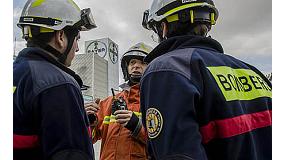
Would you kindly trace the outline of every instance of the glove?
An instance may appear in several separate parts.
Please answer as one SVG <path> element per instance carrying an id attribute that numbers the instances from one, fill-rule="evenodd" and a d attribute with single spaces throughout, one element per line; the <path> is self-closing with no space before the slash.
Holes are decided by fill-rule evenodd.
<path id="1" fill-rule="evenodd" d="M 132 133 L 132 136 L 137 137 L 137 136 L 139 133 L 142 126 L 142 123 L 140 118 L 138 118 L 138 116 L 133 112 L 131 117 L 127 124 L 126 124 L 125 128 L 129 129 Z"/>

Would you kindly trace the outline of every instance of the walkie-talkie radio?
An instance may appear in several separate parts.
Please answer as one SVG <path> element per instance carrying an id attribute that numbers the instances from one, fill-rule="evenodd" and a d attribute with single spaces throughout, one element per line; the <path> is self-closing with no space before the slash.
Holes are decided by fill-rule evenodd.
<path id="1" fill-rule="evenodd" d="M 123 97 L 115 98 L 114 90 L 112 87 L 111 89 L 113 96 L 112 111 L 112 115 L 114 115 L 114 112 L 117 110 L 128 110 L 127 107 L 127 106 L 126 102 Z"/>

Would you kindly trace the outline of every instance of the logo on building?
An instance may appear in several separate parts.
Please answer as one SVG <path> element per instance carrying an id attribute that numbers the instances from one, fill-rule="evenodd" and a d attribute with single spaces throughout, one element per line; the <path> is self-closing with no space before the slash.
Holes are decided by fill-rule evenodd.
<path id="1" fill-rule="evenodd" d="M 109 57 L 113 64 L 117 63 L 118 59 L 118 48 L 116 44 L 112 42 L 110 42 L 109 45 Z"/>
<path id="2" fill-rule="evenodd" d="M 89 53 L 94 53 L 104 58 L 105 57 L 107 52 L 107 48 L 106 44 L 100 41 L 94 41 L 90 43 L 87 47 L 86 51 L 87 55 Z"/>

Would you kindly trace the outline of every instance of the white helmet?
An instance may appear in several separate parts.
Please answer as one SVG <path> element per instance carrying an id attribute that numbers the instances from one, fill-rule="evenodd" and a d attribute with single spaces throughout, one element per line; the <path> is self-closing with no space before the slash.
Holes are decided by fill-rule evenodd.
<path id="1" fill-rule="evenodd" d="M 137 44 L 128 49 L 128 51 L 124 53 L 121 59 L 121 67 L 124 77 L 125 81 L 128 81 L 130 77 L 129 73 L 128 75 L 128 70 L 127 68 L 130 60 L 133 59 L 138 59 L 143 61 L 144 57 L 151 52 L 153 48 L 141 42 L 142 43 L 137 43 Z"/>
<path id="2" fill-rule="evenodd" d="M 41 28 L 45 32 L 51 32 L 54 30 L 62 30 L 64 27 L 69 26 L 75 27 L 79 30 L 89 30 L 96 27 L 94 20 L 91 13 L 90 8 L 85 9 L 81 10 L 80 9 L 73 0 L 28 0 L 24 7 L 19 21 L 18 26 L 23 29 L 23 34 L 29 34 L 25 30 L 25 26 L 37 26 Z"/>
<path id="3" fill-rule="evenodd" d="M 215 24 L 218 17 L 218 10 L 216 9 L 212 0 L 153 0 L 153 2 L 150 9 L 144 12 L 143 21 L 142 23 L 143 27 L 149 30 L 156 30 L 154 24 L 166 18 L 167 21 L 170 22 L 176 21 L 182 18 L 189 18 L 190 22 L 193 23 L 196 21 L 204 21 L 208 22 L 212 25 L 214 25 Z M 183 10 L 187 10 L 188 9 L 189 10 L 188 15 L 182 15 L 178 14 L 179 12 Z"/>

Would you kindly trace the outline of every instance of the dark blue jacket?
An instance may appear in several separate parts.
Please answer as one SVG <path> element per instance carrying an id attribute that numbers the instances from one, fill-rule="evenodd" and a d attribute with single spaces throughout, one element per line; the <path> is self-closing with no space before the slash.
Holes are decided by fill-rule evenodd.
<path id="1" fill-rule="evenodd" d="M 30 160 L 65 159 L 75 159 L 94 160 L 94 154 L 93 147 L 89 133 L 89 123 L 84 108 L 83 99 L 80 88 L 82 84 L 81 78 L 71 70 L 59 63 L 40 48 L 30 47 L 22 50 L 14 62 L 13 67 L 13 122 L 14 160 Z"/>
<path id="2" fill-rule="evenodd" d="M 187 36 L 178 36 L 166 40 L 159 44 L 145 59 L 146 62 L 150 62 L 141 80 L 141 106 L 143 117 L 143 124 L 147 128 L 149 139 L 148 147 L 153 159 L 166 160 L 174 159 L 185 160 L 193 159 L 198 160 L 267 160 L 271 159 L 272 153 L 272 130 L 271 126 L 272 118 L 271 110 L 272 108 L 271 83 L 266 79 L 262 73 L 252 66 L 235 58 L 223 53 L 222 46 L 216 41 L 210 38 Z"/>

